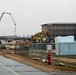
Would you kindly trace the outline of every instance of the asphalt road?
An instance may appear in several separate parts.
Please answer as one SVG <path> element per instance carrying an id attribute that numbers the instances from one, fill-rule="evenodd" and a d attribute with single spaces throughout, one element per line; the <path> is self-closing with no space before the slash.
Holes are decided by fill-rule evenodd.
<path id="1" fill-rule="evenodd" d="M 21 63 L 8 58 L 4 57 L 0 55 L 0 75 L 76 75 L 76 73 L 62 72 L 48 72 L 50 73 L 46 72 L 45 72 L 35 68 Z"/>

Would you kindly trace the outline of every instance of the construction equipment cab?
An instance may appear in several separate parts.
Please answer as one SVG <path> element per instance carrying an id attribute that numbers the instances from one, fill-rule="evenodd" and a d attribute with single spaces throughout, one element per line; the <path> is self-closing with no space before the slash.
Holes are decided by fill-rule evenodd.
<path id="1" fill-rule="evenodd" d="M 32 35 L 31 38 L 31 42 L 36 43 L 43 43 L 44 41 L 42 37 L 42 34 L 41 36 L 38 32 L 38 34 Z"/>

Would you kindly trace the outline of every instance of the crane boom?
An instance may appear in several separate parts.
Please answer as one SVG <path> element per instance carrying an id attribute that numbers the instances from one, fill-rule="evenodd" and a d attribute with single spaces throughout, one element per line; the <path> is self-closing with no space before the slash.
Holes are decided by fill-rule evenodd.
<path id="1" fill-rule="evenodd" d="M 15 27 L 14 31 L 14 35 L 15 37 L 16 29 L 16 24 L 11 14 L 12 13 L 4 12 L 1 14 L 0 20 L 0 22 L 4 14 L 6 14 L 10 15 L 14 23 Z"/>
<path id="2" fill-rule="evenodd" d="M 14 23 L 15 26 L 16 24 L 11 14 L 11 13 L 4 12 L 6 13 L 4 14 L 9 14 L 11 17 Z"/>
<path id="3" fill-rule="evenodd" d="M 1 15 L 0 20 L 0 22 L 2 18 L 5 13 L 4 11 Z"/>

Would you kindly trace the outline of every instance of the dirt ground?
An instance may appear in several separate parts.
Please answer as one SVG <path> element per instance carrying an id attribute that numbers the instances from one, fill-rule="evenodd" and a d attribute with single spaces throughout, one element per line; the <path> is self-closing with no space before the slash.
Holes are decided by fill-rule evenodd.
<path id="1" fill-rule="evenodd" d="M 45 63 L 41 61 L 32 59 L 33 58 L 26 57 L 20 56 L 22 55 L 12 54 L 3 54 L 1 51 L 0 54 L 11 59 L 15 60 L 28 65 L 36 68 L 47 72 L 52 72 L 57 71 L 55 72 L 60 71 L 71 71 L 76 72 L 76 68 L 72 67 L 64 66 L 59 66 L 55 64 L 51 63 L 53 64 L 49 65 L 47 64 L 49 63 Z"/>

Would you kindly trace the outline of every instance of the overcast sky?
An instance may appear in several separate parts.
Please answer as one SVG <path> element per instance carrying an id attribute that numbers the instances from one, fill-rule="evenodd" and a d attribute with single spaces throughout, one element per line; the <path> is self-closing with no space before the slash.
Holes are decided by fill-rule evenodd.
<path id="1" fill-rule="evenodd" d="M 10 12 L 12 15 L 17 25 L 16 34 L 17 35 L 19 36 L 23 36 L 32 35 L 41 31 L 41 25 L 46 23 L 61 22 L 76 22 L 76 0 L 0 0 L 0 16 L 4 11 L 6 12 Z M 10 16 L 6 14 L 5 13 L 1 20 L 0 27 L 0 35 L 13 35 L 14 33 L 14 27 L 15 27 L 13 22 Z"/>

